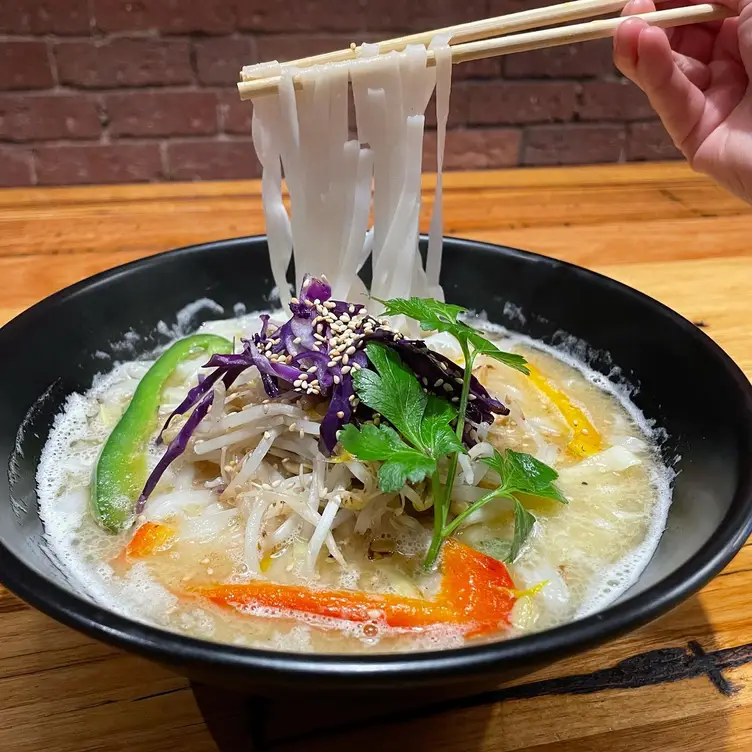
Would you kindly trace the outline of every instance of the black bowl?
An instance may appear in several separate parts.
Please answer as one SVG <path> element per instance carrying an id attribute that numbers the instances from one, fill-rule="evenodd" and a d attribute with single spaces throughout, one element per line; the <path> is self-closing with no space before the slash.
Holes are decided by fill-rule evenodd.
<path id="1" fill-rule="evenodd" d="M 172 322 L 178 310 L 199 298 L 210 298 L 223 306 L 227 317 L 239 301 L 252 310 L 265 307 L 272 284 L 264 237 L 210 243 L 155 256 L 108 271 L 50 296 L 13 320 L 0 330 L 0 350 L 9 358 L 0 375 L 0 452 L 9 469 L 0 489 L 0 578 L 10 590 L 52 617 L 94 637 L 158 661 L 194 679 L 271 694 L 288 690 L 409 688 L 497 680 L 594 645 L 662 615 L 701 588 L 733 558 L 752 531 L 752 389 L 745 375 L 704 332 L 661 304 L 621 284 L 575 266 L 525 252 L 460 240 L 446 240 L 442 277 L 448 300 L 488 314 L 491 320 L 555 345 L 572 336 L 590 345 L 582 351 L 594 369 L 637 386 L 633 401 L 668 434 L 663 453 L 679 472 L 666 531 L 651 562 L 635 586 L 606 611 L 553 630 L 517 639 L 453 650 L 385 656 L 309 655 L 245 649 L 183 637 L 115 615 L 76 593 L 45 549 L 35 492 L 36 465 L 53 418 L 68 393 L 88 389 L 96 373 L 108 369 L 112 358 L 135 357 L 166 340 L 156 331 L 159 321 Z M 199 311 L 193 323 L 223 316 L 210 308 Z M 141 336 L 125 338 L 130 329 Z"/>

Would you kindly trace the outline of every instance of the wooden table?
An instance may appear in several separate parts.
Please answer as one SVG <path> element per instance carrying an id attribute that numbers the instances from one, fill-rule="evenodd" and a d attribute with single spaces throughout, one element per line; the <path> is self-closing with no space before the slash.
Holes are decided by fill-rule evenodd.
<path id="1" fill-rule="evenodd" d="M 695 597 L 664 619 L 590 653 L 563 662 L 449 710 L 429 708 L 423 718 L 379 717 L 361 730 L 291 728 L 288 712 L 269 724 L 258 747 L 275 751 L 425 749 L 464 752 L 523 750 L 539 752 L 747 752 L 752 746 L 752 546 L 748 544 L 726 571 Z M 452 174 L 446 179 L 446 234 L 498 242 L 563 258 L 593 268 L 647 292 L 702 326 L 752 375 L 752 211 L 679 164 Z M 0 588 L 0 750 L 11 752 L 157 751 L 200 752 L 217 749 L 199 710 L 198 698 L 224 750 L 248 750 L 248 743 L 220 741 L 256 716 L 244 704 L 217 700 L 216 692 L 193 694 L 188 683 L 165 670 L 89 640 L 39 614 Z M 53 291 L 100 270 L 162 250 L 196 242 L 263 232 L 258 183 L 210 183 L 0 191 L 0 316 L 3 321 Z"/>

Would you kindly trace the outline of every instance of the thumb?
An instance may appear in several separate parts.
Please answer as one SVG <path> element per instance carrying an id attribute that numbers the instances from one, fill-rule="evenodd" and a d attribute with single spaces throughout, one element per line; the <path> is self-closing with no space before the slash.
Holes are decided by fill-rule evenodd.
<path id="1" fill-rule="evenodd" d="M 690 160 L 694 155 L 687 152 L 687 141 L 700 120 L 704 111 L 705 96 L 689 79 L 686 74 L 678 65 L 665 30 L 649 25 L 641 19 L 635 18 L 624 21 L 616 31 L 614 45 L 614 59 L 617 67 L 644 91 L 675 144 Z"/>

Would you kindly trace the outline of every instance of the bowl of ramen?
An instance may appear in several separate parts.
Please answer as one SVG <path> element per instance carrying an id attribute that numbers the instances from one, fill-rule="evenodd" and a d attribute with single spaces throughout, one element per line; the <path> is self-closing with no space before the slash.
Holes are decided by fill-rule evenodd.
<path id="1" fill-rule="evenodd" d="M 752 388 L 743 373 L 701 330 L 653 299 L 584 269 L 522 251 L 441 237 L 441 173 L 436 177 L 430 233 L 419 236 L 424 110 L 436 90 L 439 169 L 448 109 L 450 59 L 445 39 L 428 49 L 420 45 L 386 55 L 364 54 L 347 64 L 294 70 L 277 67 L 278 93 L 254 101 L 253 138 L 263 168 L 262 200 L 268 234 L 176 250 L 100 274 L 41 301 L 0 330 L 0 345 L 14 360 L 0 375 L 1 452 L 9 470 L 0 495 L 0 577 L 10 590 L 66 624 L 203 680 L 269 693 L 296 689 L 385 689 L 498 679 L 592 645 L 658 617 L 694 593 L 729 562 L 752 531 Z M 347 98 L 353 93 L 358 137 L 350 137 Z"/>

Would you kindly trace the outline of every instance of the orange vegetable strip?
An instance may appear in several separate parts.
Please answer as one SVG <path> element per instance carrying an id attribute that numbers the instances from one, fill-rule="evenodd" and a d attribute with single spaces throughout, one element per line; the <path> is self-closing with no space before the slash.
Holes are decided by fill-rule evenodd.
<path id="1" fill-rule="evenodd" d="M 358 622 L 370 621 L 382 617 L 390 627 L 416 629 L 442 625 L 464 626 L 472 636 L 496 631 L 507 620 L 515 599 L 513 592 L 514 584 L 505 566 L 500 562 L 454 540 L 448 540 L 444 546 L 442 562 L 444 572 L 440 593 L 435 601 L 393 595 L 341 590 L 316 590 L 300 586 L 276 584 L 263 581 L 195 589 L 192 593 L 203 597 L 220 606 L 238 609 L 262 607 Z"/>
<path id="2" fill-rule="evenodd" d="M 157 522 L 146 522 L 139 527 L 126 547 L 124 553 L 126 558 L 142 558 L 167 549 L 173 542 L 174 534 L 171 527 Z"/>

